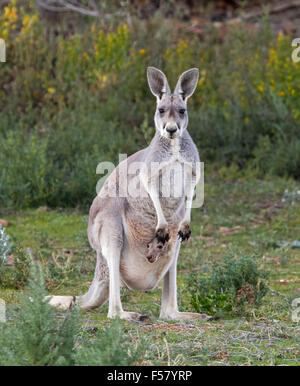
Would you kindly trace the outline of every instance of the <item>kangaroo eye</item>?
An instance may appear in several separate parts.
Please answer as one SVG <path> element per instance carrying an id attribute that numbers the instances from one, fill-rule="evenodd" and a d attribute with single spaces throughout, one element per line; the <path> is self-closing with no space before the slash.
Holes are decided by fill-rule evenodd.
<path id="1" fill-rule="evenodd" d="M 179 111 L 180 115 L 184 115 L 185 111 L 185 109 L 180 109 Z"/>
<path id="2" fill-rule="evenodd" d="M 166 111 L 162 108 L 160 108 L 159 111 L 160 114 L 162 114 Z"/>

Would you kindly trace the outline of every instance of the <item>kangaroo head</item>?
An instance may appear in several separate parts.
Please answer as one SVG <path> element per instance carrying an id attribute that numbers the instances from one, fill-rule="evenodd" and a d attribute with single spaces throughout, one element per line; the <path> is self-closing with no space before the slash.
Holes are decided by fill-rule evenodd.
<path id="1" fill-rule="evenodd" d="M 173 93 L 171 93 L 167 78 L 163 72 L 153 67 L 148 67 L 147 72 L 147 76 L 150 89 L 157 99 L 157 106 L 154 118 L 156 129 L 159 131 L 160 135 L 170 139 L 178 138 L 182 135 L 188 124 L 187 103 L 187 99 L 193 94 L 197 85 L 199 72 L 195 67 L 183 73 L 180 77 Z"/>

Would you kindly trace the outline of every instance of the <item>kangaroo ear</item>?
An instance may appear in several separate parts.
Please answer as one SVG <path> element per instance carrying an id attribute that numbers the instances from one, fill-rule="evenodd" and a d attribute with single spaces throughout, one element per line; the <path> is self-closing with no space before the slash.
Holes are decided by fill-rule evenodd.
<path id="1" fill-rule="evenodd" d="M 197 68 L 193 68 L 184 72 L 180 77 L 177 83 L 176 87 L 173 94 L 177 94 L 181 96 L 183 100 L 187 100 L 194 92 L 196 88 L 198 80 L 199 75 L 199 71 Z"/>
<path id="2" fill-rule="evenodd" d="M 164 94 L 171 94 L 170 88 L 166 77 L 164 73 L 156 68 L 154 67 L 148 67 L 147 70 L 147 77 L 149 86 L 151 91 L 157 98 L 161 99 Z"/>

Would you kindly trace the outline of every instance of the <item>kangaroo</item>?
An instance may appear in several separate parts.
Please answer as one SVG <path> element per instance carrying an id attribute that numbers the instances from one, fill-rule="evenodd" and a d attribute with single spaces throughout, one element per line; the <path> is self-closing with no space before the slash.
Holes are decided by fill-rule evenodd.
<path id="1" fill-rule="evenodd" d="M 148 147 L 139 151 L 120 163 L 106 180 L 93 202 L 89 213 L 88 236 L 90 244 L 97 254 L 97 261 L 93 281 L 87 293 L 74 299 L 84 309 L 94 309 L 109 300 L 108 318 L 118 317 L 129 320 L 143 320 L 140 314 L 123 310 L 120 295 L 120 288 L 124 283 L 129 289 L 140 290 L 150 290 L 155 288 L 160 280 L 163 279 L 162 300 L 160 318 L 177 320 L 200 318 L 205 319 L 206 315 L 188 312 L 179 312 L 177 302 L 176 268 L 181 242 L 190 237 L 191 205 L 195 187 L 199 179 L 194 166 L 200 161 L 197 148 L 187 130 L 188 123 L 187 100 L 194 92 L 197 85 L 199 72 L 197 68 L 192 68 L 181 75 L 172 94 L 167 79 L 163 72 L 153 67 L 147 67 L 147 77 L 149 86 L 157 101 L 154 119 L 156 131 L 155 135 Z M 162 190 L 175 183 L 175 173 L 184 186 L 184 193 L 167 197 L 162 196 Z M 50 305 L 67 308 L 72 304 L 73 296 L 56 296 L 51 298 Z M 142 194 L 137 197 L 128 194 L 127 188 L 136 177 Z M 128 169 L 135 163 L 143 165 L 136 175 L 129 174 Z M 184 167 L 184 173 L 176 171 L 178 165 Z M 152 164 L 156 165 L 154 173 L 149 173 Z M 171 170 L 175 170 L 172 178 L 168 179 Z M 114 189 L 118 195 L 110 194 Z"/>
<path id="2" fill-rule="evenodd" d="M 156 237 L 147 245 L 147 255 L 146 257 L 150 263 L 156 262 L 159 258 L 161 255 L 165 254 L 168 248 L 168 243 L 164 242 Z"/>

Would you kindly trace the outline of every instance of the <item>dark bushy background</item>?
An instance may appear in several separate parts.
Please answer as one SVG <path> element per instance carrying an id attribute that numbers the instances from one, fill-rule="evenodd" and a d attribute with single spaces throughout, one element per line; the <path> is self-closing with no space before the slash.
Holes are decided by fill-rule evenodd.
<path id="1" fill-rule="evenodd" d="M 147 19 L 133 17 L 128 25 L 123 19 L 103 22 L 95 19 L 80 18 L 80 23 L 74 22 L 71 29 L 63 20 L 53 26 L 40 15 L 31 1 L 24 7 L 12 2 L 0 11 L 0 37 L 5 39 L 7 47 L 7 62 L 0 65 L 0 206 L 8 207 L 89 205 L 95 194 L 97 164 L 102 161 L 118 162 L 118 153 L 131 154 L 149 143 L 154 132 L 153 121 L 155 102 L 146 82 L 146 69 L 148 65 L 157 66 L 167 74 L 173 88 L 180 73 L 191 67 L 200 68 L 200 77 L 197 91 L 189 102 L 190 132 L 209 171 L 249 175 L 261 178 L 268 175 L 277 175 L 296 178 L 300 177 L 300 153 L 299 120 L 300 116 L 299 79 L 300 66 L 291 60 L 291 37 L 274 33 L 266 19 L 260 21 L 259 26 L 250 29 L 242 24 L 226 26 L 226 30 L 207 25 L 202 39 L 181 27 L 173 17 L 166 20 L 159 11 Z"/>

